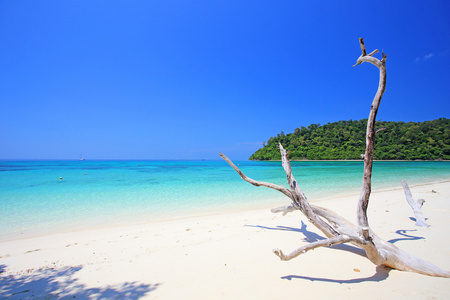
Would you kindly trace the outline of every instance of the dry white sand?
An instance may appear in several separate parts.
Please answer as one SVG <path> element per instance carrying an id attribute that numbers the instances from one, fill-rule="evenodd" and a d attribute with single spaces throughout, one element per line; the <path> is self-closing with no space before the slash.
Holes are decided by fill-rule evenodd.
<path id="1" fill-rule="evenodd" d="M 393 270 L 389 272 L 372 264 L 359 249 L 349 245 L 316 249 L 287 262 L 282 261 L 271 252 L 274 247 L 289 252 L 309 242 L 324 237 L 298 211 L 284 216 L 273 214 L 267 209 L 168 221 L 67 233 L 0 243 L 0 297 L 15 299 L 57 299 L 61 298 L 90 299 L 134 299 L 138 298 L 163 299 L 387 299 L 450 299 L 450 279 L 432 277 Z M 415 227 L 413 211 L 408 205 L 401 187 L 393 190 L 373 192 L 369 208 L 369 221 L 372 228 L 378 235 L 399 247 L 450 271 L 450 181 L 411 187 L 414 199 L 422 198 L 426 200 L 423 210 L 431 228 Z M 346 197 L 321 201 L 320 205 L 334 210 L 354 222 L 358 195 Z"/>

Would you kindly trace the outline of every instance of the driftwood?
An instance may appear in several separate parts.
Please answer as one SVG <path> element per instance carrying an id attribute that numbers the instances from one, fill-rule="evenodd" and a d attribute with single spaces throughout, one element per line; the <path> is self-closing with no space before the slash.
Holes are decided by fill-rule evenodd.
<path id="1" fill-rule="evenodd" d="M 416 218 L 416 224 L 417 226 L 426 227 L 430 227 L 430 226 L 426 221 L 421 209 L 422 206 L 425 201 L 424 199 L 418 199 L 416 203 L 413 198 L 411 192 L 408 185 L 404 179 L 401 183 L 403 187 L 407 201 L 413 210 Z"/>
<path id="2" fill-rule="evenodd" d="M 364 250 L 369 260 L 376 265 L 382 265 L 398 270 L 415 272 L 431 276 L 450 277 L 450 272 L 439 268 L 428 262 L 401 250 L 394 245 L 379 238 L 369 227 L 367 212 L 371 190 L 371 182 L 374 147 L 374 137 L 375 133 L 374 126 L 379 105 L 386 86 L 386 54 L 382 54 L 381 60 L 372 56 L 379 51 L 377 50 L 367 54 L 362 37 L 359 38 L 362 54 L 357 60 L 355 66 L 367 61 L 378 67 L 380 74 L 378 90 L 373 100 L 368 120 L 366 135 L 366 150 L 364 156 L 364 168 L 362 188 L 357 207 L 357 226 L 330 210 L 310 204 L 293 176 L 288 155 L 282 145 L 279 145 L 282 159 L 282 165 L 287 176 L 289 188 L 269 183 L 257 181 L 250 178 L 237 168 L 231 160 L 220 152 L 220 156 L 229 163 L 242 179 L 256 186 L 265 186 L 280 191 L 292 201 L 292 205 L 273 209 L 272 212 L 286 214 L 295 210 L 300 210 L 308 219 L 314 225 L 328 238 L 314 242 L 300 248 L 288 254 L 279 249 L 274 250 L 275 254 L 285 261 L 289 260 L 318 247 L 336 245 L 349 242 Z"/>

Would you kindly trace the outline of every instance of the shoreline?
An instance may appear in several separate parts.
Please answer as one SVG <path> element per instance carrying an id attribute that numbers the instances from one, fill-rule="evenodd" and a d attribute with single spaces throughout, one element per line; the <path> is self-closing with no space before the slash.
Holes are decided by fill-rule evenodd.
<path id="1" fill-rule="evenodd" d="M 288 199 L 279 192 L 264 188 L 258 189 L 245 182 L 224 161 L 220 163 L 213 162 L 187 163 L 139 163 L 90 163 L 89 169 L 78 162 L 63 164 L 53 162 L 5 166 L 10 172 L 2 172 L 2 194 L 0 198 L 3 217 L 0 221 L 1 226 L 0 241 L 43 235 L 50 233 L 84 230 L 112 225 L 117 226 L 163 220 L 188 216 L 196 216 L 214 213 L 241 211 L 287 204 Z M 304 192 L 311 201 L 344 196 L 350 193 L 360 193 L 361 183 L 362 164 L 350 162 L 314 162 L 293 166 Z M 379 168 L 374 172 L 372 189 L 398 187 L 404 178 L 409 184 L 435 181 L 443 178 L 450 179 L 450 166 L 447 162 L 441 163 L 380 162 Z M 255 179 L 285 185 L 285 176 L 279 163 L 250 162 L 241 164 L 242 171 Z"/>
<path id="2" fill-rule="evenodd" d="M 288 205 L 290 204 L 288 197 L 283 197 L 284 201 L 274 202 L 273 204 L 263 203 L 255 205 L 248 203 L 244 205 L 234 208 L 230 206 L 223 207 L 218 210 L 212 209 L 200 212 L 194 209 L 185 215 L 181 215 L 156 218 L 143 221 L 131 222 L 122 222 L 114 224 L 95 225 L 91 227 L 75 229 L 69 229 L 53 232 L 44 231 L 26 234 L 25 236 L 7 237 L 0 240 L 0 244 L 4 242 L 10 242 L 20 240 L 24 240 L 64 234 L 79 233 L 100 230 L 106 230 L 116 228 L 128 228 L 136 226 L 143 226 L 147 224 L 152 224 L 193 220 L 208 217 L 220 216 L 244 213 L 251 213 L 265 211 L 269 211 L 273 208 Z M 355 191 L 331 196 L 321 197 L 317 199 L 309 199 L 309 203 L 321 203 L 343 198 L 353 198 L 356 206 L 359 195 L 359 191 Z M 374 195 L 378 193 L 388 192 L 392 192 L 400 190 L 403 192 L 403 189 L 400 184 L 398 187 L 389 187 L 376 190 L 372 190 L 371 194 Z M 450 179 L 446 180 L 434 181 L 410 185 L 410 188 L 430 185 L 444 183 L 450 183 Z"/>
<path id="3" fill-rule="evenodd" d="M 31 238 L 0 242 L 0 296 L 10 296 L 14 299 L 30 297 L 32 292 L 35 297 L 117 298 L 188 299 L 210 298 L 219 299 L 296 299 L 300 293 L 306 298 L 321 298 L 348 299 L 363 294 L 369 295 L 369 299 L 403 299 L 448 298 L 450 294 L 449 280 L 393 270 L 388 272 L 373 265 L 360 250 L 350 245 L 343 245 L 330 248 L 321 248 L 284 263 L 270 251 L 278 247 L 288 252 L 324 236 L 297 211 L 284 216 L 272 213 L 266 208 L 228 213 L 223 213 L 123 226 L 118 226 L 63 233 Z M 425 198 L 423 212 L 431 226 L 430 228 L 417 227 L 411 219 L 415 216 L 407 203 L 402 187 L 373 192 L 369 206 L 369 225 L 380 237 L 393 243 L 403 250 L 427 260 L 444 269 L 450 269 L 450 201 L 450 181 L 410 185 L 414 199 Z M 346 196 L 320 200 L 320 205 L 331 209 L 355 223 L 357 198 L 352 194 Z"/>

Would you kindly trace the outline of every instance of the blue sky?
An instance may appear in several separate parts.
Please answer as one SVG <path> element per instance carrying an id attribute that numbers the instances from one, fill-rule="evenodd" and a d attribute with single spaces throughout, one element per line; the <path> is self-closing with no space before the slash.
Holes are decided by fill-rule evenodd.
<path id="1" fill-rule="evenodd" d="M 387 53 L 387 87 L 377 118 L 387 121 L 421 121 L 450 116 L 450 1 L 216 1 L 0 1 L 0 159 L 75 159 L 82 155 L 88 159 L 217 159 L 220 151 L 235 159 L 246 159 L 266 141 L 281 132 L 290 133 L 298 127 L 352 119 L 357 120 L 367 117 L 378 82 L 378 70 L 369 63 L 352 67 L 361 52 L 358 39 L 363 36 L 368 52 L 377 48 Z"/>

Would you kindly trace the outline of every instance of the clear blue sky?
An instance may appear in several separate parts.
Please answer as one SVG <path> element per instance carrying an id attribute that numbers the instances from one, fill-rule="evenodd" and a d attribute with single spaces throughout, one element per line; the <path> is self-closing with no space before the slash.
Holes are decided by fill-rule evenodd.
<path id="1" fill-rule="evenodd" d="M 219 159 L 218 152 L 223 152 L 233 159 L 246 159 L 266 141 L 281 132 L 290 133 L 298 127 L 352 119 L 357 120 L 367 117 L 378 82 L 378 68 L 368 64 L 351 67 L 361 53 L 358 38 L 363 36 L 368 52 L 377 48 L 387 53 L 387 88 L 377 118 L 389 121 L 421 121 L 450 116 L 450 1 L 232 1 L 0 1 L 0 159 L 77 159 L 81 154 L 88 159 Z"/>

